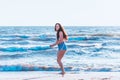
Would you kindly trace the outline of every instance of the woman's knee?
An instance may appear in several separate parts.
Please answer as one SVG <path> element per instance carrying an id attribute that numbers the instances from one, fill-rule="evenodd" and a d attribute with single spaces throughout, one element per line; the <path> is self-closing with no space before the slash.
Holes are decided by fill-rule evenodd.
<path id="1" fill-rule="evenodd" d="M 62 61 L 59 59 L 57 59 L 57 62 L 60 63 Z"/>

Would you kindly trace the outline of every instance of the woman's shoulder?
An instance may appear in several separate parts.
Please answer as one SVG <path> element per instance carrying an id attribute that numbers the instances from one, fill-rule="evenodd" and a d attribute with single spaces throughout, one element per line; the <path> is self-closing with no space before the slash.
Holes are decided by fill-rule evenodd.
<path id="1" fill-rule="evenodd" d="M 61 31 L 59 31 L 59 34 L 63 34 L 63 32 Z"/>

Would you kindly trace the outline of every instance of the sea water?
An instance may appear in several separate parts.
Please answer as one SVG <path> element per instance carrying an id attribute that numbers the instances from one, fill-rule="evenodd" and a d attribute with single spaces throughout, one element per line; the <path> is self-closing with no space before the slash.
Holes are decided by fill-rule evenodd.
<path id="1" fill-rule="evenodd" d="M 54 43 L 56 40 L 56 33 L 54 30 L 54 26 L 1 26 L 0 29 L 0 71 L 60 71 L 60 69 L 58 65 L 56 60 L 57 58 L 58 47 L 56 45 L 54 48 L 50 48 L 50 44 Z M 67 49 L 68 47 L 67 51 L 62 60 L 64 67 L 66 71 L 80 71 L 107 72 L 120 72 L 120 27 L 110 26 L 105 27 L 105 26 L 66 26 L 64 27 L 68 35 L 68 41 L 66 41 Z"/>

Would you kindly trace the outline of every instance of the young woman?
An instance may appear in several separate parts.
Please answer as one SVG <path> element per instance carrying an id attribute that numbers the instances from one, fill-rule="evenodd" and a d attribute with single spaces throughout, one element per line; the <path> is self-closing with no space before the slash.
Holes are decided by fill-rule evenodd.
<path id="1" fill-rule="evenodd" d="M 56 23 L 55 26 L 55 31 L 58 33 L 56 35 L 57 39 L 55 43 L 49 46 L 51 47 L 55 47 L 53 46 L 58 45 L 58 50 L 57 57 L 57 61 L 62 71 L 61 74 L 64 75 L 65 73 L 65 71 L 62 63 L 61 60 L 63 57 L 67 49 L 67 47 L 65 43 L 65 42 L 68 38 L 68 37 L 64 29 L 61 25 L 60 23 Z"/>

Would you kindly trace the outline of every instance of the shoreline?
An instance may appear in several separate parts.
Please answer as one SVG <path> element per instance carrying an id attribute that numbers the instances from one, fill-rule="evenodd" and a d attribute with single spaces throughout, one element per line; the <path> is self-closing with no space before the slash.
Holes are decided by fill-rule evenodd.
<path id="1" fill-rule="evenodd" d="M 52 71 L 54 72 L 50 72 L 44 71 L 46 72 L 40 71 L 26 71 L 24 72 L 0 72 L 0 80 L 120 80 L 120 75 L 119 77 L 120 72 L 84 72 L 74 73 L 66 72 L 66 73 L 63 78 L 62 75 L 58 74 L 60 72 L 56 72 Z"/>

